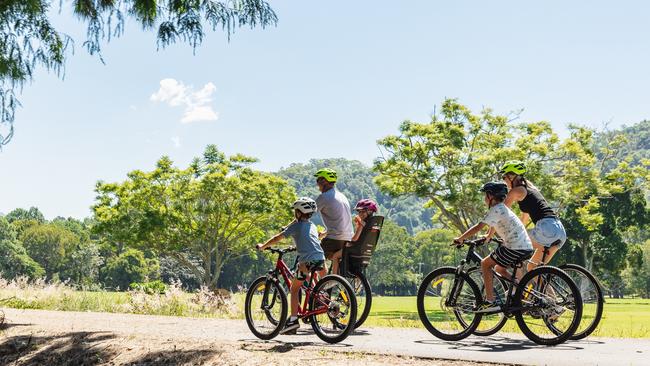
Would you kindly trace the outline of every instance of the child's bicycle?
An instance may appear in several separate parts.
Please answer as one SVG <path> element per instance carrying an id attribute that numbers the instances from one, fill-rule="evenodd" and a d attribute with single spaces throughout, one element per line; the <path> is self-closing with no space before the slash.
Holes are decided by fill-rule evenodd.
<path id="1" fill-rule="evenodd" d="M 557 267 L 566 273 L 573 280 L 580 291 L 583 304 L 582 317 L 580 324 L 574 335 L 569 338 L 572 340 L 577 340 L 582 339 L 588 336 L 596 330 L 602 317 L 604 305 L 604 298 L 602 289 L 600 284 L 596 277 L 583 267 L 575 264 L 562 264 Z M 504 327 L 509 317 L 502 313 L 497 313 L 488 315 L 484 314 L 478 327 L 472 334 L 482 336 L 488 336 L 496 333 Z M 466 271 L 479 287 L 484 295 L 484 287 L 483 280 L 480 266 L 481 258 L 476 252 L 470 251 L 465 259 L 468 266 Z M 502 299 L 506 298 L 506 290 L 509 281 L 493 271 L 495 275 L 493 286 L 495 294 Z M 549 249 L 545 248 L 541 262 L 537 265 L 545 265 Z M 492 238 L 492 241 L 500 243 L 503 241 Z"/>
<path id="2" fill-rule="evenodd" d="M 336 343 L 345 339 L 355 327 L 357 312 L 357 304 L 353 289 L 347 281 L 338 275 L 328 275 L 318 279 L 318 270 L 314 269 L 310 272 L 309 282 L 305 281 L 301 289 L 303 296 L 302 303 L 298 312 L 298 319 L 308 320 L 317 336 L 327 343 Z M 287 288 L 290 288 L 294 275 L 281 257 L 286 253 L 296 251 L 294 247 L 283 249 L 267 248 L 272 252 L 278 255 L 275 268 L 269 271 L 267 275 L 257 278 L 251 285 L 247 293 L 245 303 L 245 315 L 248 326 L 252 333 L 259 338 L 266 340 L 271 339 L 278 335 L 285 326 L 289 310 L 287 295 L 280 281 L 284 281 Z"/>
<path id="3" fill-rule="evenodd" d="M 483 301 L 483 296 L 479 287 L 467 271 L 474 257 L 479 257 L 474 248 L 483 244 L 483 239 L 465 241 L 458 246 L 469 245 L 467 256 L 458 267 L 441 267 L 428 274 L 424 279 L 418 291 L 417 302 L 418 314 L 426 329 L 438 338 L 449 341 L 461 340 L 474 333 L 481 322 L 482 317 L 502 313 L 507 317 L 515 317 L 521 331 L 533 342 L 543 345 L 556 345 L 565 341 L 574 334 L 579 325 L 582 314 L 582 301 L 580 291 L 570 277 L 558 268 L 550 266 L 540 266 L 529 272 L 516 284 L 515 272 L 522 264 L 521 262 L 514 267 L 512 276 L 508 278 L 495 274 L 495 282 L 506 283 L 505 291 L 494 293 L 502 303 L 499 310 L 484 314 L 478 310 Z"/>

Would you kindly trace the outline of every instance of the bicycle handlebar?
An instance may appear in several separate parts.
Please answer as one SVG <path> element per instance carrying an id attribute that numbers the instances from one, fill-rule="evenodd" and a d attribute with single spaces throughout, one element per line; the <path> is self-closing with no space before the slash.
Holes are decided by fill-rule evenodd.
<path id="1" fill-rule="evenodd" d="M 465 240 L 461 243 L 455 243 L 455 242 L 451 244 L 453 246 L 460 247 L 464 245 L 471 245 L 478 246 L 482 245 L 486 243 L 484 238 L 479 238 L 477 239 L 469 240 Z M 503 240 L 499 238 L 494 238 L 494 237 L 489 241 L 499 244 L 503 244 Z"/>
<path id="2" fill-rule="evenodd" d="M 296 251 L 296 247 L 288 247 L 283 249 L 279 249 L 270 247 L 268 248 L 264 249 L 273 252 L 271 253 L 284 254 L 290 252 Z"/>

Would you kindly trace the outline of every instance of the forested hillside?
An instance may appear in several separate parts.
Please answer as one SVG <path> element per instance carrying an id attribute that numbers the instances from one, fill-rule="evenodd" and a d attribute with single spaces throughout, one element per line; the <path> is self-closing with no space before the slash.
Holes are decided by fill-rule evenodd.
<path id="1" fill-rule="evenodd" d="M 336 170 L 339 178 L 335 186 L 347 196 L 352 206 L 359 200 L 365 198 L 370 198 L 376 201 L 380 207 L 380 214 L 385 216 L 390 220 L 405 228 L 411 234 L 431 228 L 433 211 L 424 207 L 425 200 L 419 199 L 412 195 L 394 197 L 382 192 L 375 183 L 373 179 L 378 175 L 369 167 L 360 162 L 341 158 L 336 159 L 312 159 L 306 164 L 292 164 L 276 173 L 286 179 L 296 190 L 298 196 L 317 197 L 319 193 L 313 175 L 318 169 L 327 168 Z"/>

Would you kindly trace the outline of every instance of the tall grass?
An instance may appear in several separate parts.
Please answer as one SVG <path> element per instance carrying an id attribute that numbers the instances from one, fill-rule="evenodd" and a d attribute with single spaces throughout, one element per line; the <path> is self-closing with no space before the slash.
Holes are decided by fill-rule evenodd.
<path id="1" fill-rule="evenodd" d="M 88 311 L 178 316 L 231 318 L 240 316 L 238 310 L 242 305 L 238 303 L 240 297 L 221 293 L 217 294 L 206 288 L 201 288 L 198 292 L 190 293 L 183 291 L 179 283 L 172 283 L 163 294 L 149 294 L 140 289 L 127 292 L 88 291 L 78 291 L 64 283 L 51 283 L 41 280 L 30 281 L 26 278 L 20 277 L 13 280 L 0 279 L 0 307 L 6 307 L 22 309 L 38 309 L 68 311 Z"/>

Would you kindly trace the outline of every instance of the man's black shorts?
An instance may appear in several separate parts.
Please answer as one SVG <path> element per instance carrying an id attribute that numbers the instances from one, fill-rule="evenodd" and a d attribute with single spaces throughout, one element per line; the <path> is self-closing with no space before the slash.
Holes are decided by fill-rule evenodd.
<path id="1" fill-rule="evenodd" d="M 327 238 L 326 238 L 321 241 L 321 246 L 324 252 L 326 258 L 330 258 L 334 253 L 342 249 L 347 242 L 347 241 L 342 240 L 338 240 Z"/>

